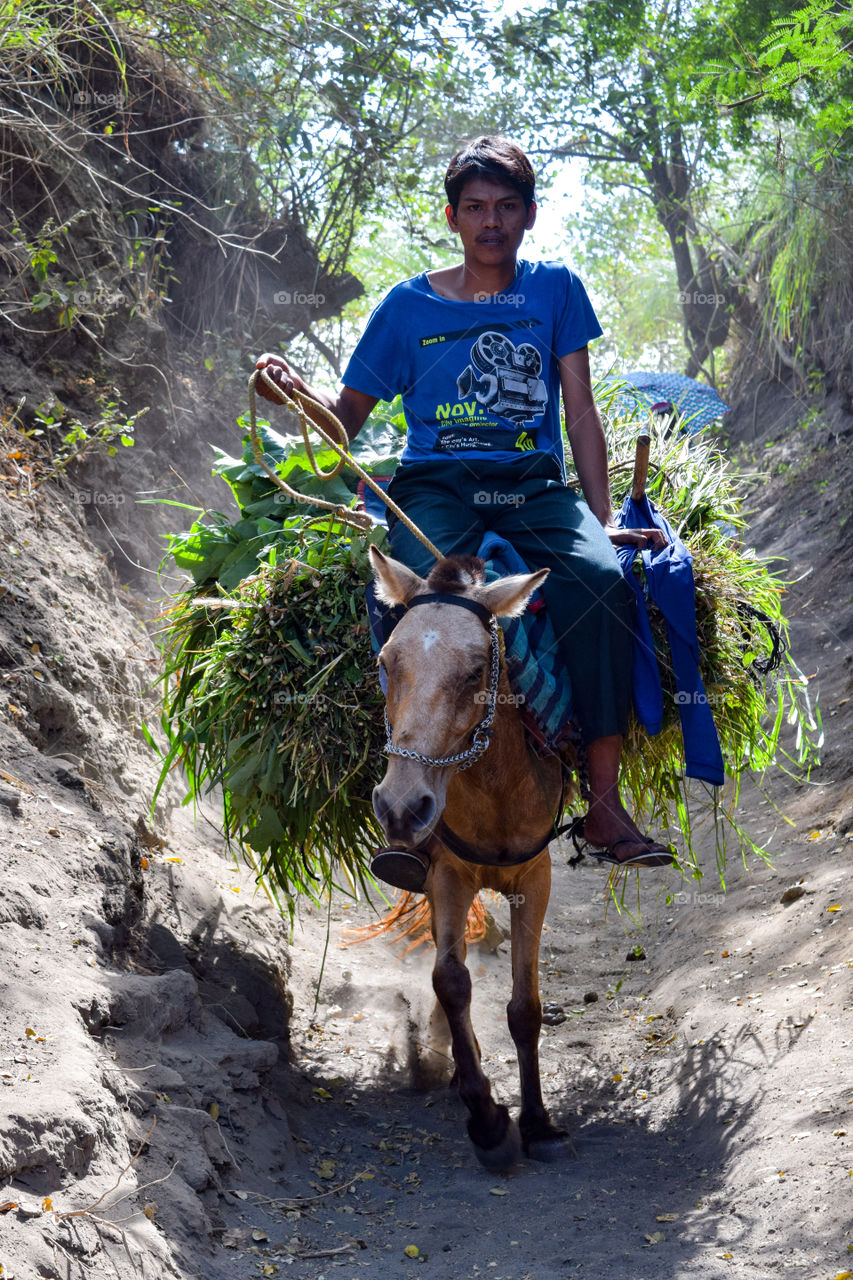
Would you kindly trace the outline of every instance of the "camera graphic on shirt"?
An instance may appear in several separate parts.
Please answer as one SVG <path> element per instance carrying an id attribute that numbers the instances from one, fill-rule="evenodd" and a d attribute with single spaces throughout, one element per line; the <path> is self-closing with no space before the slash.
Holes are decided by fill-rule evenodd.
<path id="1" fill-rule="evenodd" d="M 504 335 L 495 331 L 487 331 L 479 336 L 470 351 L 471 362 L 459 376 L 457 382 L 458 393 L 463 400 L 473 396 L 479 404 L 519 425 L 541 415 L 547 404 L 547 389 L 540 375 L 542 368 L 542 358 L 536 347 L 529 343 L 522 343 L 518 347 Z"/>

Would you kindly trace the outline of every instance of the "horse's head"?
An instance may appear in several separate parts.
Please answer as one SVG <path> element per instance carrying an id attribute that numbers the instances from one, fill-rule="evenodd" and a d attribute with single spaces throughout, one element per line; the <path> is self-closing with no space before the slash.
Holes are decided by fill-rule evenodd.
<path id="1" fill-rule="evenodd" d="M 455 770 L 477 760 L 489 738 L 478 727 L 490 728 L 497 691 L 497 638 L 493 618 L 520 614 L 530 596 L 550 571 L 504 577 L 486 585 L 483 562 L 473 557 L 451 557 L 438 563 L 426 580 L 371 546 L 378 596 L 389 605 L 410 605 L 416 597 L 437 594 L 472 604 L 461 607 L 451 599 L 428 601 L 408 610 L 381 651 L 379 660 L 387 675 L 386 710 L 393 746 L 385 777 L 373 792 L 373 807 L 390 843 L 411 848 L 426 839 L 437 824 L 444 808 L 448 783 Z"/>

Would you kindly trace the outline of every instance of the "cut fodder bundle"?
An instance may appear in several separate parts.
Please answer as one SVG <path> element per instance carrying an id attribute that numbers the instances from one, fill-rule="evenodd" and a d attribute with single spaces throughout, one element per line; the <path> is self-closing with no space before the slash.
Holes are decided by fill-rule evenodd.
<path id="1" fill-rule="evenodd" d="M 352 542 L 331 520 L 304 521 L 299 557 L 273 556 L 231 592 L 215 597 L 187 593 L 170 614 L 163 724 L 171 744 L 162 775 L 178 760 L 184 766 L 193 798 L 220 787 L 225 835 L 243 852 L 268 887 L 291 909 L 300 894 L 316 900 L 333 882 L 350 890 L 363 883 L 371 850 L 382 838 L 371 808 L 371 791 L 381 770 L 384 741 L 383 701 L 372 653 L 364 599 L 366 541 Z"/>
<path id="2" fill-rule="evenodd" d="M 747 477 L 735 474 L 708 430 L 692 435 L 668 431 L 651 417 L 644 423 L 617 417 L 607 422 L 614 504 L 618 508 L 630 485 L 635 443 L 639 429 L 652 436 L 647 494 L 682 539 L 693 557 L 697 635 L 702 679 L 718 733 L 729 786 L 718 791 L 702 784 L 698 790 L 710 803 L 719 872 L 723 873 L 728 832 L 734 835 L 740 851 L 763 853 L 737 820 L 736 808 L 743 774 L 761 777 L 772 766 L 803 776 L 818 762 L 822 738 L 820 715 L 810 696 L 808 682 L 790 652 L 787 621 L 783 608 L 786 582 L 772 564 L 741 544 L 740 492 Z M 709 808 L 700 816 L 686 784 L 680 714 L 665 621 L 653 604 L 647 602 L 664 698 L 663 728 L 653 737 L 632 720 L 622 761 L 621 781 L 635 811 L 652 827 L 677 827 L 683 840 L 682 863 L 701 876 L 694 844 Z M 640 557 L 633 568 L 643 579 Z"/>

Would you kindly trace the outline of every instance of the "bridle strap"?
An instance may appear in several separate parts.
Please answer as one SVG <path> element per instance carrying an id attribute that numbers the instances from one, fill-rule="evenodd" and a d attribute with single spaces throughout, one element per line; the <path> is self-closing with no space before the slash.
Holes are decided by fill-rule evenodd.
<path id="1" fill-rule="evenodd" d="M 492 851 L 485 853 L 479 850 L 460 837 L 447 826 L 446 822 L 442 819 L 436 833 L 439 840 L 453 853 L 462 860 L 483 866 L 513 867 L 524 864 L 541 854 L 549 845 L 555 834 L 551 832 L 542 843 L 532 850 L 510 855 L 506 853 L 497 854 Z"/>
<path id="2" fill-rule="evenodd" d="M 440 592 L 433 592 L 418 595 L 409 600 L 406 606 L 407 609 L 423 604 L 446 603 L 465 608 L 479 618 L 487 630 L 491 629 L 492 614 L 484 605 L 479 602 L 457 594 Z"/>
<path id="3" fill-rule="evenodd" d="M 482 866 L 514 867 L 530 861 L 545 851 L 553 840 L 570 831 L 574 824 L 575 819 L 557 826 L 556 822 L 546 837 L 534 849 L 519 853 L 508 854 L 505 852 L 497 855 L 493 852 L 485 853 L 464 840 L 449 828 L 443 818 L 439 824 L 436 834 L 438 838 L 450 851 L 463 860 Z M 561 798 L 561 812 L 564 796 L 564 792 Z"/>

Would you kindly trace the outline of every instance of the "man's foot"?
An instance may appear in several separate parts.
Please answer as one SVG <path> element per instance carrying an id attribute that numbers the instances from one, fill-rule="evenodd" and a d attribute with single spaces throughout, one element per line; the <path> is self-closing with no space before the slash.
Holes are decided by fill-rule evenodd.
<path id="1" fill-rule="evenodd" d="M 396 888 L 415 893 L 423 892 L 430 863 L 429 856 L 425 853 L 390 847 L 377 850 L 370 864 L 371 872 L 375 877 Z"/>
<path id="2" fill-rule="evenodd" d="M 592 808 L 585 818 L 577 819 L 571 830 L 572 842 L 579 853 L 584 853 L 602 862 L 617 866 L 655 868 L 670 865 L 674 860 L 674 850 L 639 831 L 626 811 L 619 812 L 593 813 Z"/>
<path id="3" fill-rule="evenodd" d="M 674 852 L 671 848 L 663 846 L 650 837 L 636 839 L 632 837 L 623 837 L 613 841 L 607 849 L 587 848 L 586 853 L 600 862 L 618 866 L 644 868 L 655 868 L 670 865 L 674 862 Z M 626 852 L 624 846 L 630 846 Z"/>

